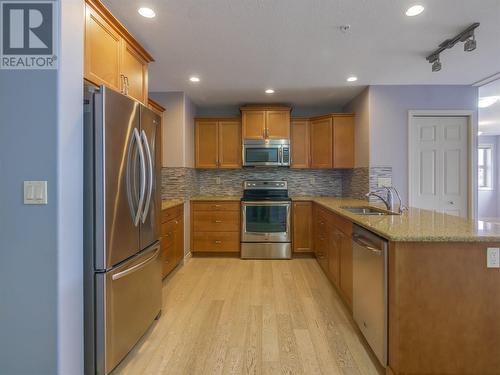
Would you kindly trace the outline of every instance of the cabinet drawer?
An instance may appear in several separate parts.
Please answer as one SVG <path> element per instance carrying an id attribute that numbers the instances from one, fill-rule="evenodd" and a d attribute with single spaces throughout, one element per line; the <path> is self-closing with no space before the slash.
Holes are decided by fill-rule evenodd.
<path id="1" fill-rule="evenodd" d="M 174 245 L 174 226 L 170 225 L 170 228 L 166 228 L 164 231 L 166 224 L 170 224 L 171 222 L 162 225 L 161 244 L 162 248 L 165 248 L 170 247 Z"/>
<path id="2" fill-rule="evenodd" d="M 161 222 L 164 223 L 175 218 L 179 217 L 183 213 L 183 209 L 184 205 L 180 203 L 180 205 L 163 210 L 162 209 L 161 218 Z"/>
<path id="3" fill-rule="evenodd" d="M 195 232 L 193 235 L 193 251 L 204 252 L 238 252 L 240 248 L 240 240 L 239 233 L 235 232 Z"/>
<path id="4" fill-rule="evenodd" d="M 196 232 L 202 231 L 209 232 L 239 232 L 240 228 L 240 211 L 222 211 L 218 212 L 204 211 L 193 211 L 193 222 L 194 226 L 193 231 Z"/>
<path id="5" fill-rule="evenodd" d="M 230 202 L 212 201 L 210 202 L 192 202 L 194 212 L 195 211 L 240 211 L 240 202 L 236 201 Z"/>

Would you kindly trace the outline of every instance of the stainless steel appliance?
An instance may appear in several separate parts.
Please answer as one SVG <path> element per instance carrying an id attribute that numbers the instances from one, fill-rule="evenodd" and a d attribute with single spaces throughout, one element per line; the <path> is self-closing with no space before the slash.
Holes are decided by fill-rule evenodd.
<path id="1" fill-rule="evenodd" d="M 243 197 L 241 201 L 242 215 L 241 258 L 248 259 L 291 259 L 291 200 L 288 196 L 287 181 L 245 181 Z"/>
<path id="2" fill-rule="evenodd" d="M 282 167 L 290 166 L 290 143 L 289 139 L 273 140 L 266 139 L 268 140 L 244 140 L 243 147 L 243 165 L 246 166 L 284 166 Z"/>
<path id="3" fill-rule="evenodd" d="M 354 225 L 352 238 L 353 242 L 353 313 L 354 319 L 383 367 L 387 367 L 388 327 L 388 275 L 387 271 L 388 253 L 388 241 L 359 226 Z"/>
<path id="4" fill-rule="evenodd" d="M 84 218 L 85 344 L 85 374 L 108 374 L 126 355 L 148 328 L 161 311 L 161 275 L 159 253 L 159 205 L 160 199 L 158 182 L 160 159 L 159 116 L 139 103 L 108 88 L 84 85 L 84 148 L 85 214 Z"/>

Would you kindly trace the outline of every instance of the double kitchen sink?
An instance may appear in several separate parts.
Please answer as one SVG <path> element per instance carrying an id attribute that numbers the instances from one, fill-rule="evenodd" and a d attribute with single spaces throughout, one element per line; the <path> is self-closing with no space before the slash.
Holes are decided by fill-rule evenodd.
<path id="1" fill-rule="evenodd" d="M 365 206 L 355 206 L 357 207 L 349 206 L 340 207 L 340 208 L 354 214 L 363 215 L 379 216 L 394 215 L 398 215 L 398 213 L 394 212 L 387 211 L 373 207 Z"/>

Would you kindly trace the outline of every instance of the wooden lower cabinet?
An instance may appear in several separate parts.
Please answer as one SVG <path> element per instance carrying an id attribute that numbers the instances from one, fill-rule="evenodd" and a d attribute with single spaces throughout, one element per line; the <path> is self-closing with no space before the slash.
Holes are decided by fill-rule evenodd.
<path id="1" fill-rule="evenodd" d="M 162 270 L 162 277 L 166 276 L 184 259 L 184 223 L 183 204 L 176 206 L 162 211 L 161 239 L 160 239 Z"/>
<path id="2" fill-rule="evenodd" d="M 293 216 L 292 220 L 293 230 L 292 241 L 293 253 L 305 253 L 312 252 L 312 227 L 312 202 L 293 202 L 292 214 Z"/>
<path id="3" fill-rule="evenodd" d="M 240 201 L 191 201 L 191 251 L 194 253 L 234 253 L 240 251 Z"/>
<path id="4" fill-rule="evenodd" d="M 313 223 L 314 241 L 313 239 L 314 252 L 319 264 L 332 283 L 336 286 L 347 305 L 352 309 L 352 246 L 351 242 L 352 226 L 351 222 L 316 204 L 313 204 Z"/>

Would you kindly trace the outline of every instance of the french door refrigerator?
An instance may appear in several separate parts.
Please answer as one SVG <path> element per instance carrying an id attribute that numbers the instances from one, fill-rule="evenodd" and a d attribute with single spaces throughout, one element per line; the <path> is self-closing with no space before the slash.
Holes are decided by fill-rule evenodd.
<path id="1" fill-rule="evenodd" d="M 127 354 L 161 312 L 161 271 L 159 239 L 159 177 L 160 157 L 160 116 L 137 102 L 108 88 L 84 85 L 84 147 L 85 215 L 84 219 L 85 309 L 85 374 L 108 374 Z"/>

